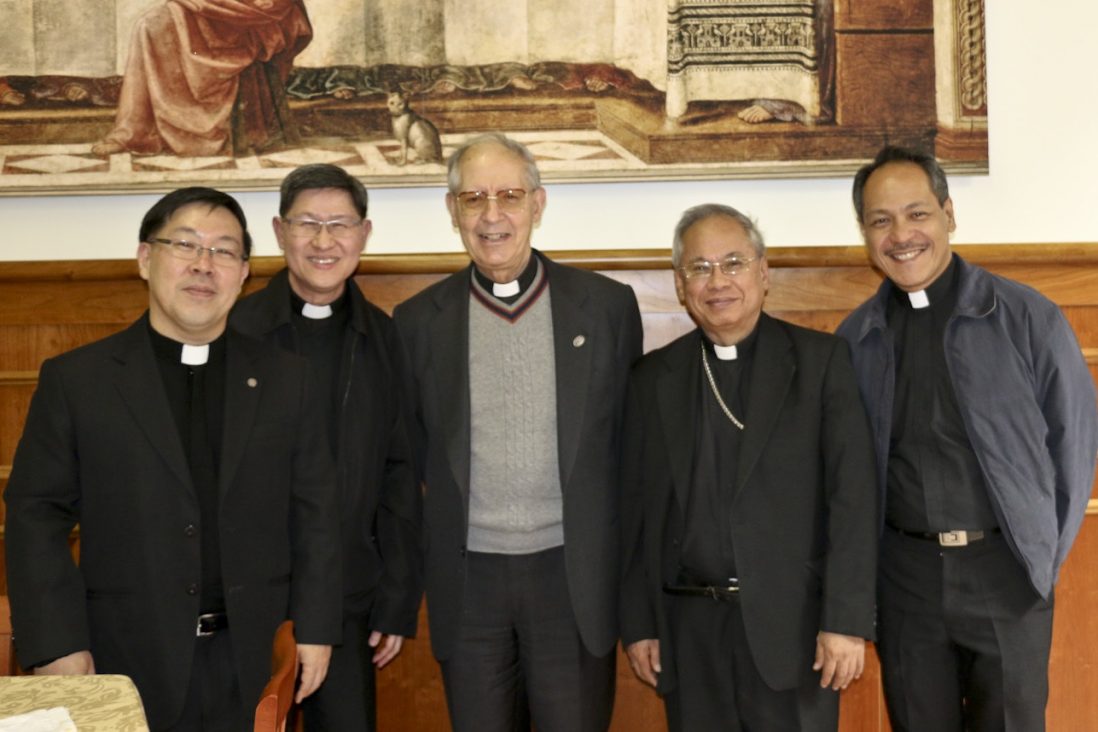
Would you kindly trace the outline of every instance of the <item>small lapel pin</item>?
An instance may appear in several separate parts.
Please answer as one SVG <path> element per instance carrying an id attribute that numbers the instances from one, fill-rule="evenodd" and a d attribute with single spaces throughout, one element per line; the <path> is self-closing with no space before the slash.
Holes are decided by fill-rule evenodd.
<path id="1" fill-rule="evenodd" d="M 583 346 L 585 342 L 585 337 L 582 335 L 578 335 L 574 337 L 572 342 L 574 347 L 578 348 Z"/>
<path id="2" fill-rule="evenodd" d="M 258 384 L 257 379 L 253 377 L 249 377 L 246 381 L 248 387 L 255 388 Z"/>

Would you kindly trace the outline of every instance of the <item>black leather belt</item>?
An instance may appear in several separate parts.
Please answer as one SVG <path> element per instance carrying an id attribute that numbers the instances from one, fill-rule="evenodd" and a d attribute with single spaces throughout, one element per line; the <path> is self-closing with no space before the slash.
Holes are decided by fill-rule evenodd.
<path id="1" fill-rule="evenodd" d="M 736 599 L 740 590 L 739 580 L 735 578 L 729 578 L 718 583 L 712 583 L 681 573 L 676 584 L 667 583 L 663 587 L 663 592 L 670 595 L 681 596 L 708 597 L 715 600 L 727 600 Z"/>
<path id="2" fill-rule="evenodd" d="M 899 528 L 888 522 L 887 527 L 895 532 L 908 537 L 929 541 L 933 541 L 944 547 L 962 547 L 986 538 L 1001 531 L 999 527 L 983 530 L 957 530 L 938 532 L 911 531 Z"/>
<path id="3" fill-rule="evenodd" d="M 214 635 L 217 632 L 228 628 L 228 618 L 226 613 L 222 612 L 216 613 L 207 613 L 198 616 L 196 627 L 196 637 L 206 637 Z"/>

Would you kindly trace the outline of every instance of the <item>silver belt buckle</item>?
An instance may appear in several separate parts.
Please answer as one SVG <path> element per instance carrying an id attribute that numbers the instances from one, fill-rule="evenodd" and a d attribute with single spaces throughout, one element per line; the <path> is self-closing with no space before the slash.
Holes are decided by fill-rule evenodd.
<path id="1" fill-rule="evenodd" d="M 208 637 L 214 635 L 216 630 L 202 631 L 203 620 L 211 617 L 215 614 L 202 614 L 204 615 L 199 615 L 196 621 L 196 637 Z"/>
<path id="2" fill-rule="evenodd" d="M 964 530 L 941 532 L 938 535 L 939 545 L 946 547 L 963 547 L 969 544 L 968 532 Z"/>

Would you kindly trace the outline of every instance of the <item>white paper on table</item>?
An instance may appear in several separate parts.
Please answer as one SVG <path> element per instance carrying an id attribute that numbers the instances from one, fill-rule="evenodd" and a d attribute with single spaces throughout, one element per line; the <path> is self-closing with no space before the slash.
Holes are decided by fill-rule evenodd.
<path id="1" fill-rule="evenodd" d="M 0 719 L 0 732 L 77 732 L 77 728 L 65 707 L 56 707 L 48 709 L 42 709 L 19 715 Z"/>

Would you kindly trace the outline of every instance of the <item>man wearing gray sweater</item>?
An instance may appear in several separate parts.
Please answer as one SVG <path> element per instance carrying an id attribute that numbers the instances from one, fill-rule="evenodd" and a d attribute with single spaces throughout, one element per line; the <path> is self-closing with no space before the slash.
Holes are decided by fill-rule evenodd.
<path id="1" fill-rule="evenodd" d="M 432 648 L 441 665 L 453 729 L 488 732 L 518 729 L 529 717 L 540 732 L 576 732 L 606 730 L 612 711 L 618 599 L 617 480 L 621 418 L 628 370 L 641 351 L 642 334 L 637 302 L 630 288 L 596 274 L 556 264 L 531 248 L 531 236 L 547 201 L 533 157 L 525 147 L 501 135 L 489 134 L 470 140 L 449 158 L 447 208 L 473 264 L 398 306 L 393 317 L 406 355 L 408 396 L 414 411 L 412 437 L 424 493 L 427 598 Z"/>

